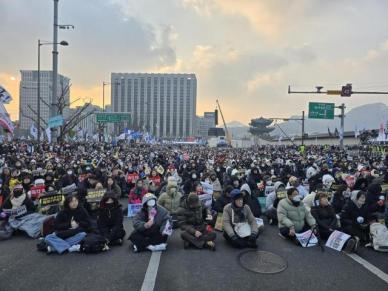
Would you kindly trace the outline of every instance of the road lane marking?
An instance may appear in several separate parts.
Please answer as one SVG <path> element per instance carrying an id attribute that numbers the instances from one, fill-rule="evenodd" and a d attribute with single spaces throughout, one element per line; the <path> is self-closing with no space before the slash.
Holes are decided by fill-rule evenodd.
<path id="1" fill-rule="evenodd" d="M 387 274 L 370 263 L 364 259 L 359 256 L 355 254 L 347 254 L 347 256 L 348 256 L 360 264 L 368 270 L 374 274 L 387 283 L 388 283 L 388 274 Z"/>
<path id="2" fill-rule="evenodd" d="M 141 289 L 141 291 L 153 291 L 154 289 L 155 284 L 159 265 L 162 252 L 152 252 L 152 253 L 147 269 L 143 283 Z"/>

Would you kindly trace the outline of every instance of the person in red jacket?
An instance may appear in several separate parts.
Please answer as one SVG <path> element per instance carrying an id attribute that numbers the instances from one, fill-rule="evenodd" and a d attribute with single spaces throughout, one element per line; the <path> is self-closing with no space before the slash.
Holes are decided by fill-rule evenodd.
<path id="1" fill-rule="evenodd" d="M 144 195 L 148 192 L 147 188 L 143 186 L 145 185 L 144 184 L 142 180 L 138 180 L 136 183 L 136 186 L 130 191 L 129 196 L 129 204 L 140 204 Z"/>

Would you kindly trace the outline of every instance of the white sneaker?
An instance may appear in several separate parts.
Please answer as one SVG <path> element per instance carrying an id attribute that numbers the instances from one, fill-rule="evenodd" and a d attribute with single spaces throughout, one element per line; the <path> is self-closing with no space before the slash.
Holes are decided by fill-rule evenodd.
<path id="1" fill-rule="evenodd" d="M 81 248 L 80 244 L 78 244 L 71 246 L 68 250 L 68 252 L 80 252 L 80 246 Z"/>
<path id="2" fill-rule="evenodd" d="M 47 250 L 46 253 L 49 254 L 53 252 L 53 250 L 51 246 L 47 246 Z"/>
<path id="3" fill-rule="evenodd" d="M 161 251 L 165 251 L 166 250 L 167 244 L 166 243 L 162 243 L 162 244 L 155 245 L 151 245 L 146 248 L 153 252 Z"/>

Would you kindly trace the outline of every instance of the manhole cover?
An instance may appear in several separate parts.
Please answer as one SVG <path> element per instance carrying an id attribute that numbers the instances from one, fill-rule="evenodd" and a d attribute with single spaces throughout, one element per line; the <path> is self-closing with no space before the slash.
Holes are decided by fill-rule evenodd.
<path id="1" fill-rule="evenodd" d="M 273 274 L 281 272 L 287 268 L 287 262 L 281 257 L 275 254 L 269 252 L 263 251 L 247 251 L 239 254 L 239 261 L 242 267 L 247 270 L 258 273 L 269 274 Z"/>

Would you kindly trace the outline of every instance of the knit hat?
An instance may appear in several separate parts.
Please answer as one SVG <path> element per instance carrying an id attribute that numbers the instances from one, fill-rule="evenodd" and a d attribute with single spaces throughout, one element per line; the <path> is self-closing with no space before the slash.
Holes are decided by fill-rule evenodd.
<path id="1" fill-rule="evenodd" d="M 233 189 L 230 194 L 231 199 L 235 200 L 239 198 L 242 198 L 243 196 L 242 192 L 238 189 Z"/>
<path id="2" fill-rule="evenodd" d="M 246 183 L 242 185 L 240 190 L 242 191 L 246 191 L 250 196 L 251 194 L 251 190 L 248 184 Z"/>

